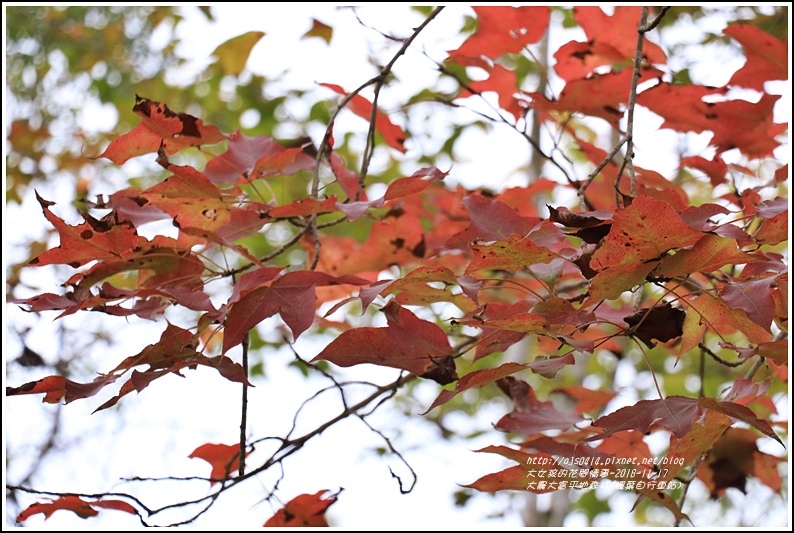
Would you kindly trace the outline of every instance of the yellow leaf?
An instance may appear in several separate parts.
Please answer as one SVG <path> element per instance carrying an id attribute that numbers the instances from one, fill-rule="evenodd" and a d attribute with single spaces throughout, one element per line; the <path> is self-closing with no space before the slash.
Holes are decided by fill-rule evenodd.
<path id="1" fill-rule="evenodd" d="M 264 32 L 256 31 L 251 31 L 228 40 L 217 47 L 213 55 L 218 58 L 217 63 L 224 74 L 238 76 L 244 69 L 252 49 L 265 34 Z"/>
<path id="2" fill-rule="evenodd" d="M 304 34 L 303 38 L 314 37 L 320 38 L 324 40 L 329 45 L 333 34 L 333 28 L 316 19 L 312 19 L 313 24 L 311 29 Z"/>

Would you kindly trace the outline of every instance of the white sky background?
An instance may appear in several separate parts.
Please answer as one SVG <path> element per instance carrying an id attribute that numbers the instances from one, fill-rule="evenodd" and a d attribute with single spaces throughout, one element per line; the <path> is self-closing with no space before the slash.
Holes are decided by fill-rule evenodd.
<path id="1" fill-rule="evenodd" d="M 487 519 L 488 514 L 511 505 L 505 495 L 475 497 L 462 509 L 451 506 L 456 483 L 469 483 L 508 464 L 495 456 L 470 452 L 487 445 L 504 443 L 497 431 L 473 440 L 444 441 L 426 424 L 403 425 L 404 435 L 395 434 L 388 407 L 369 419 L 374 426 L 384 430 L 420 477 L 413 494 L 402 496 L 388 466 L 410 483 L 408 472 L 397 458 L 378 459 L 371 450 L 384 443 L 360 422 L 351 419 L 327 431 L 285 462 L 286 474 L 278 492 L 284 502 L 301 493 L 345 489 L 328 513 L 333 524 L 347 528 L 514 528 L 522 525 L 516 512 L 499 519 Z M 105 412 L 89 415 L 104 395 L 69 404 L 63 411 L 65 441 L 80 440 L 65 459 L 55 454 L 40 467 L 52 471 L 49 483 L 37 482 L 36 489 L 92 493 L 116 490 L 141 494 L 147 503 L 170 502 L 206 494 L 206 484 L 169 482 L 140 484 L 116 483 L 120 477 L 208 475 L 208 464 L 186 456 L 204 442 L 233 444 L 239 437 L 239 387 L 202 368 L 182 380 L 172 375 L 155 382 L 139 395 L 125 396 L 124 420 Z M 326 4 L 228 4 L 212 9 L 216 20 L 210 23 L 196 8 L 185 7 L 186 21 L 177 28 L 185 56 L 206 59 L 221 42 L 247 31 L 258 30 L 267 33 L 254 49 L 247 68 L 269 78 L 288 72 L 282 84 L 264 88 L 268 95 L 277 96 L 284 87 L 312 89 L 319 82 L 335 83 L 351 91 L 377 72 L 367 64 L 368 47 L 361 44 L 364 38 L 378 48 L 385 40 L 374 31 L 361 27 L 351 12 Z M 460 153 L 479 155 L 454 166 L 447 182 L 499 188 L 527 183 L 521 169 L 529 154 L 527 143 L 507 128 L 495 128 L 489 133 L 461 138 Z M 249 435 L 284 435 L 298 406 L 328 380 L 305 380 L 296 370 L 283 368 L 290 357 L 282 352 L 266 368 L 269 380 L 249 391 Z M 458 33 L 463 15 L 471 12 L 464 6 L 449 6 L 425 31 L 393 69 L 400 82 L 381 91 L 381 106 L 387 110 L 402 103 L 405 95 L 427 85 L 434 65 L 416 50 L 427 49 L 439 62 L 464 39 Z M 213 508 L 193 524 L 198 528 L 233 529 L 258 528 L 276 509 L 259 503 L 272 487 L 272 470 L 259 482 L 251 480 L 221 496 Z M 676 146 L 677 133 L 657 129 L 662 120 L 637 107 L 636 165 L 673 176 L 678 159 L 658 151 L 659 146 Z M 3 432 L 17 459 L 25 455 L 19 436 L 40 434 L 42 412 L 52 411 L 37 394 L 4 401 Z M 68 512 L 58 512 L 44 523 L 42 514 L 27 520 L 26 525 L 56 529 L 115 528 L 137 527 L 137 519 L 120 512 L 105 510 L 87 522 Z M 703 509 L 701 525 L 734 519 L 738 511 L 761 526 L 791 523 L 783 506 L 768 506 L 780 501 L 760 488 L 765 508 L 748 506 L 741 496 L 736 501 L 747 509 L 723 513 L 716 504 Z M 358 9 L 362 21 L 373 28 L 402 37 L 423 19 L 418 13 L 406 19 L 407 4 L 379 4 Z M 118 330 L 124 352 L 107 354 L 111 365 L 158 339 L 164 325 L 147 323 Z M 339 412 L 338 395 L 331 391 L 307 407 L 304 427 L 308 429 Z M 335 28 L 331 47 L 319 39 L 301 40 L 313 17 Z M 629 523 L 633 494 L 612 501 L 614 511 L 606 525 Z M 31 338 L 31 347 L 45 355 L 52 352 L 53 326 L 44 325 Z M 473 425 L 486 430 L 507 411 L 492 409 L 472 420 L 456 419 L 461 430 Z M 348 373 L 386 384 L 398 372 L 366 366 Z M 738 58 L 710 74 L 709 85 L 724 85 L 744 59 Z M 440 390 L 433 383 L 420 388 L 420 403 L 426 408 Z M 337 128 L 356 128 L 364 135 L 364 120 L 341 116 Z M 306 360 L 317 354 L 317 346 L 299 341 L 297 349 Z M 7 338 L 4 328 L 4 356 L 19 354 L 18 342 Z M 708 137 L 689 135 L 693 154 L 708 142 Z M 9 323 L 25 324 L 25 314 L 8 308 Z M 639 378 L 632 368 L 621 373 L 625 387 Z M 778 110 L 783 121 L 790 115 L 790 93 Z M 584 525 L 584 518 L 572 516 L 566 526 Z M 259 327 L 275 328 L 281 321 L 274 317 Z M 168 36 L 155 34 L 152 43 L 166 43 Z M 40 210 L 27 206 L 27 212 L 40 218 Z M 660 511 L 660 522 L 670 519 L 668 511 Z M 571 37 L 549 45 L 552 51 Z M 70 324 L 78 324 L 82 317 L 69 317 Z M 167 523 L 169 517 L 161 516 L 155 523 Z M 719 30 L 725 22 L 710 20 Z M 97 109 L 99 123 L 108 122 Z M 200 59 L 194 73 L 204 70 Z"/>

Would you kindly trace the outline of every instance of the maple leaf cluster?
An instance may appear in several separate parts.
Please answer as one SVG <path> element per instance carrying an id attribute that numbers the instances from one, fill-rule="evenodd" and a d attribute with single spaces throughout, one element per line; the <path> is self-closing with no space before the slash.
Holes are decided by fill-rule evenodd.
<path id="1" fill-rule="evenodd" d="M 132 391 L 141 392 L 157 378 L 203 366 L 232 381 L 252 385 L 234 351 L 261 322 L 278 314 L 293 341 L 314 328 L 335 329 L 335 338 L 312 359 L 346 367 L 368 364 L 397 369 L 445 386 L 426 411 L 439 409 L 465 391 L 496 384 L 513 406 L 494 426 L 513 437 L 512 445 L 481 449 L 515 460 L 516 465 L 466 485 L 479 491 L 520 490 L 548 492 L 562 488 L 541 478 L 530 466 L 539 460 L 582 459 L 590 468 L 569 470 L 568 484 L 604 479 L 630 483 L 637 495 L 668 508 L 679 521 L 686 516 L 664 488 L 690 467 L 716 497 L 752 476 L 778 491 L 777 458 L 759 451 L 758 438 L 780 439 L 770 418 L 777 410 L 765 392 L 787 374 L 788 267 L 777 246 L 788 241 L 787 202 L 775 192 L 787 170 L 782 166 L 771 181 L 694 206 L 684 186 L 638 166 L 633 177 L 565 124 L 571 115 L 596 117 L 619 129 L 629 100 L 640 7 L 619 7 L 609 16 L 597 7 L 577 7 L 572 12 L 588 40 L 570 42 L 556 50 L 554 70 L 565 85 L 556 97 L 520 89 L 516 76 L 500 59 L 542 39 L 550 20 L 548 7 L 475 7 L 479 29 L 447 57 L 450 63 L 486 70 L 488 78 L 460 88 L 459 101 L 493 90 L 502 109 L 517 122 L 529 112 L 572 136 L 586 161 L 603 167 L 593 180 L 566 184 L 584 199 L 584 207 L 548 206 L 548 215 L 536 208 L 543 193 L 564 186 L 547 178 L 493 194 L 446 185 L 447 172 L 429 166 L 390 182 L 381 197 L 369 199 L 363 177 L 348 169 L 330 137 L 313 158 L 304 147 L 286 147 L 270 137 L 227 134 L 163 103 L 137 97 L 133 110 L 142 118 L 138 127 L 114 140 L 101 155 L 117 164 L 151 152 L 169 176 L 149 188 L 121 190 L 91 205 L 111 212 L 97 220 L 87 210 L 80 225 L 68 225 L 50 210 L 54 203 L 39 197 L 44 216 L 57 231 L 61 243 L 30 261 L 29 266 L 67 265 L 75 270 L 62 294 L 48 293 L 12 301 L 34 312 L 59 311 L 59 317 L 85 311 L 155 320 L 176 305 L 195 316 L 189 328 L 167 322 L 159 340 L 86 384 L 55 375 L 7 389 L 6 395 L 43 394 L 44 403 L 70 402 L 91 397 L 121 379 L 119 391 L 96 409 L 110 408 Z M 788 78 L 785 45 L 755 27 L 735 24 L 723 32 L 744 48 L 748 62 L 721 88 L 664 82 L 666 57 L 661 48 L 645 38 L 638 76 L 652 85 L 639 93 L 635 102 L 664 118 L 663 127 L 682 132 L 711 132 L 712 157 L 684 157 L 680 166 L 702 172 L 713 187 L 729 184 L 732 168 L 720 156 L 733 148 L 752 160 L 771 157 L 787 125 L 772 122 L 772 109 L 779 97 L 764 93 L 762 81 Z M 546 381 L 602 352 L 620 358 L 630 350 L 678 361 L 697 353 L 764 365 L 765 372 L 736 381 L 719 397 L 658 396 L 601 415 L 617 392 L 570 385 L 553 390 L 574 400 L 572 410 L 558 407 L 515 373 Z M 388 148 L 405 153 L 409 136 L 370 100 L 332 84 L 321 84 L 344 97 L 351 112 L 370 121 Z M 324 512 L 337 498 L 323 491 L 296 497 L 264 525 L 327 525 Z M 212 484 L 231 477 L 241 454 L 239 445 L 205 444 L 190 455 L 210 462 Z M 99 506 L 125 510 L 125 503 L 67 497 L 27 509 L 17 520 L 63 508 L 91 517 Z M 653 457 L 644 437 L 657 431 L 669 436 L 668 468 L 592 469 L 596 463 L 646 465 Z M 168 160 L 180 151 L 211 145 L 218 149 L 202 170 Z M 279 178 L 309 184 L 298 197 L 280 203 L 263 192 Z M 249 244 L 275 227 L 291 227 L 291 240 L 262 253 Z M 163 218 L 178 228 L 178 237 L 142 238 L 138 227 Z M 375 309 L 385 318 L 385 326 L 360 326 L 356 320 L 331 321 L 343 309 L 349 318 Z M 707 99 L 725 95 L 734 85 L 763 92 L 758 102 Z M 235 283 L 224 302 L 213 303 L 206 285 L 217 278 Z M 535 357 L 506 362 L 501 354 L 531 338 Z M 212 259 L 219 250 L 237 259 L 226 268 Z M 287 251 L 299 253 L 303 263 L 284 262 Z M 317 180 L 321 173 L 328 180 L 320 194 Z M 342 224 L 351 229 L 347 234 L 331 229 Z"/>

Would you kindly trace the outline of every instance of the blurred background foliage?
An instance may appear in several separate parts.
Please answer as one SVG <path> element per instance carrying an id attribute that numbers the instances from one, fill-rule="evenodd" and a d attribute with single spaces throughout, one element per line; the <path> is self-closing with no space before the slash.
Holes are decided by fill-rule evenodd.
<path id="1" fill-rule="evenodd" d="M 180 47 L 179 29 L 184 20 L 182 8 L 158 6 L 6 6 L 6 202 L 11 206 L 31 197 L 31 190 L 58 180 L 59 204 L 78 203 L 84 198 L 123 187 L 126 181 L 139 185 L 161 179 L 165 172 L 153 163 L 137 162 L 124 170 L 104 159 L 95 159 L 111 139 L 132 129 L 140 120 L 132 110 L 136 94 L 166 103 L 172 109 L 190 113 L 228 133 L 239 130 L 249 136 L 272 135 L 287 144 L 305 142 L 308 134 L 316 143 L 330 120 L 338 95 L 327 94 L 324 101 L 302 89 L 287 88 L 278 92 L 265 90 L 281 80 L 241 71 L 223 55 L 240 51 L 219 49 L 217 55 L 200 64 Z M 419 141 L 408 174 L 423 165 L 442 165 L 456 161 L 455 145 L 468 128 L 491 129 L 492 122 L 479 115 L 462 122 L 437 105 L 451 103 L 461 88 L 439 84 L 417 91 L 397 112 L 408 136 Z M 548 397 L 553 389 L 580 384 L 587 374 L 586 386 L 609 388 L 619 362 L 628 358 L 638 371 L 638 397 L 653 390 L 641 353 L 624 345 L 625 350 L 599 354 L 586 365 L 573 365 L 554 380 L 533 381 L 540 397 Z M 697 25 L 701 19 L 718 14 L 728 20 L 745 20 L 786 41 L 788 37 L 789 8 L 675 6 L 662 21 L 661 34 L 681 24 Z M 487 424 L 470 424 L 466 431 L 459 431 L 461 417 L 474 417 L 486 401 L 508 405 L 495 386 L 462 394 L 423 419 L 439 428 L 441 438 L 470 438 L 490 429 Z M 665 368 L 664 357 L 649 357 L 658 362 L 666 394 L 692 394 L 687 377 L 697 373 L 701 363 L 708 366 L 707 394 L 713 394 L 734 376 L 730 370 L 709 360 L 686 358 L 675 368 Z M 10 354 L 20 366 L 55 365 L 63 375 L 92 373 L 90 366 L 80 369 L 66 350 L 58 360 L 43 358 L 27 347 L 21 330 L 20 354 Z M 10 296 L 18 290 L 18 266 L 43 250 L 50 236 L 44 233 L 13 254 L 7 269 L 7 289 Z M 686 58 L 700 46 L 734 46 L 722 35 L 700 31 L 690 41 L 665 43 L 669 57 Z M 578 509 L 592 525 L 597 515 L 610 511 L 610 505 L 593 490 L 574 495 L 569 513 Z M 523 84 L 536 85 L 548 66 L 521 55 L 504 58 Z M 389 150 L 387 155 L 378 154 L 375 181 L 387 183 L 404 173 L 403 158 Z M 264 347 L 282 347 L 279 339 L 267 338 L 252 330 L 252 376 L 264 377 L 266 368 L 261 353 Z M 354 170 L 362 151 L 361 138 L 350 133 L 337 137 L 335 149 Z M 284 202 L 305 192 L 308 176 L 304 182 L 270 182 L 274 194 Z M 394 405 L 408 416 L 421 408 L 410 388 Z M 257 235 L 245 244 L 260 257 L 279 244 Z M 333 28 L 316 21 L 306 37 L 333 40 Z M 563 28 L 576 26 L 569 9 L 556 8 L 554 19 Z M 467 16 L 462 22 L 460 33 L 469 34 L 476 29 L 476 18 Z M 465 489 L 455 495 L 455 501 L 463 505 L 473 494 Z M 100 328 L 95 335 L 104 342 L 113 342 L 111 333 Z M 642 505 L 634 519 L 654 523 Z M 688 78 L 688 65 L 676 64 L 680 79 Z M 211 23 L 214 8 L 197 8 Z M 73 350 L 87 343 L 59 340 Z M 530 342 L 520 348 L 531 353 L 539 348 Z M 464 68 L 454 72 L 464 81 L 470 81 Z M 304 110 L 291 105 L 295 100 L 305 100 Z M 416 8 L 417 21 L 430 9 Z M 359 239 L 367 236 L 366 223 L 361 224 Z M 416 381 L 411 387 L 434 387 Z M 545 355 L 560 355 L 546 348 Z M 439 140 L 438 129 L 445 131 Z"/>

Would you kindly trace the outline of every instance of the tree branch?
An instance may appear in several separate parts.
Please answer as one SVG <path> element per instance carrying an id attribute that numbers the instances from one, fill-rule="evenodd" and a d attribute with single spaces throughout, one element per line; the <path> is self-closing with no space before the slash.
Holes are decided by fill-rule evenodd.
<path id="1" fill-rule="evenodd" d="M 369 165 L 374 154 L 376 122 L 378 110 L 378 101 L 381 90 L 396 61 L 406 52 L 409 47 L 418 36 L 427 26 L 433 20 L 437 17 L 445 7 L 441 6 L 434 9 L 418 27 L 414 31 L 410 37 L 406 39 L 401 47 L 388 63 L 381 69 L 380 74 L 376 77 L 376 81 L 374 85 L 374 94 L 366 144 L 359 176 L 359 185 L 356 197 L 356 201 L 360 198 L 360 193 L 363 188 Z"/>
<path id="2" fill-rule="evenodd" d="M 248 406 L 248 385 L 242 382 L 241 415 L 240 429 L 239 448 L 239 458 L 238 473 L 241 477 L 245 473 L 246 443 L 247 410 Z M 245 377 L 248 378 L 249 376 L 248 353 L 249 349 L 250 332 L 245 333 L 242 343 L 242 366 Z"/>
<path id="3" fill-rule="evenodd" d="M 716 354 L 711 350 L 702 342 L 697 345 L 701 349 L 702 353 L 709 355 L 712 359 L 721 365 L 726 367 L 733 368 L 739 367 L 747 362 L 746 360 L 734 362 L 730 362 L 723 359 Z"/>
<path id="4" fill-rule="evenodd" d="M 631 183 L 630 193 L 631 197 L 636 197 L 636 174 L 633 166 L 634 148 L 633 137 L 634 115 L 636 104 L 637 91 L 642 63 L 642 56 L 645 34 L 642 30 L 646 24 L 648 12 L 648 6 L 643 6 L 641 12 L 634 62 L 633 74 L 627 107 L 627 126 L 625 135 L 626 143 L 626 152 L 625 161 L 628 165 L 628 170 Z M 616 183 L 616 187 L 618 187 L 620 177 L 619 173 Z"/>
<path id="5" fill-rule="evenodd" d="M 481 93 L 473 88 L 453 72 L 440 63 L 435 63 L 439 71 L 455 80 L 460 86 L 469 92 L 474 95 L 480 96 L 484 103 L 493 110 L 498 118 L 491 117 L 480 112 L 469 109 L 470 111 L 479 115 L 488 120 L 505 124 L 518 133 L 532 146 L 536 154 L 541 156 L 555 166 L 563 175 L 570 185 L 576 186 L 576 182 L 571 178 L 567 170 L 551 156 L 545 153 L 541 148 L 538 142 L 528 133 L 518 129 L 516 124 L 512 123 L 507 119 L 483 97 Z M 447 105 L 453 107 L 464 107 L 450 102 L 443 102 Z"/>
<path id="6" fill-rule="evenodd" d="M 626 132 L 620 140 L 613 148 L 604 160 L 589 174 L 586 183 L 578 189 L 577 194 L 580 201 L 580 207 L 584 210 L 588 209 L 584 192 L 598 174 L 617 154 L 623 145 L 626 144 L 626 154 L 620 170 L 617 175 L 614 187 L 616 191 L 616 204 L 619 208 L 622 204 L 621 194 L 619 190 L 619 185 L 623 172 L 623 168 L 627 168 L 630 179 L 630 197 L 636 197 L 636 173 L 633 166 L 634 148 L 633 136 L 634 116 L 640 72 L 642 65 L 643 53 L 642 55 L 645 34 L 657 26 L 669 7 L 665 7 L 652 23 L 646 26 L 648 8 L 643 6 L 638 27 L 638 35 L 633 66 L 633 73 L 627 106 L 627 121 Z"/>
<path id="7" fill-rule="evenodd" d="M 386 385 L 376 386 L 376 390 L 364 399 L 347 407 L 339 414 L 300 437 L 294 438 L 283 438 L 267 437 L 281 442 L 277 450 L 257 468 L 250 470 L 242 476 L 220 480 L 221 486 L 212 493 L 203 497 L 171 504 L 149 511 L 150 517 L 167 510 L 195 505 L 210 500 L 207 506 L 191 517 L 171 526 L 189 524 L 209 509 L 220 495 L 228 490 L 282 462 L 287 458 L 299 450 L 310 440 L 340 421 L 352 415 L 361 416 L 359 412 L 364 408 L 380 399 L 384 395 L 392 395 L 405 384 L 417 378 L 414 374 L 407 374 Z M 254 442 L 259 442 L 264 438 Z"/>
<path id="8" fill-rule="evenodd" d="M 671 8 L 671 6 L 663 6 L 661 9 L 659 14 L 655 17 L 653 21 L 643 26 L 640 26 L 639 31 L 642 33 L 646 33 L 656 28 L 661 22 L 665 15 Z"/>

